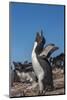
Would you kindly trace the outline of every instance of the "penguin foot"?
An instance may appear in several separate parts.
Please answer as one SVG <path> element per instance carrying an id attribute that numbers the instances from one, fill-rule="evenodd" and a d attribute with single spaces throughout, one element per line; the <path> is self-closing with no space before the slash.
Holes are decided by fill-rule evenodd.
<path id="1" fill-rule="evenodd" d="M 47 90 L 47 88 L 44 90 L 39 90 L 39 91 L 38 95 L 40 96 L 43 95 L 41 96 L 45 95 L 45 94 Z"/>

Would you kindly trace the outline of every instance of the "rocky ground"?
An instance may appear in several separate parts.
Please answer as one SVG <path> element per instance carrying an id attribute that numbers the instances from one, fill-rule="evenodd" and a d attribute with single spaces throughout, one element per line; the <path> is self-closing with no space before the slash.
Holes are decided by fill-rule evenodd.
<path id="1" fill-rule="evenodd" d="M 27 82 L 22 83 L 20 82 L 14 82 L 13 85 L 10 90 L 10 97 L 18 97 L 23 96 L 21 97 L 30 96 L 38 96 L 39 94 L 39 90 L 38 83 L 34 82 L 33 83 Z M 46 95 L 59 95 L 63 94 L 61 95 L 65 94 L 64 83 L 65 85 L 64 78 L 64 71 L 60 69 L 54 69 L 53 71 L 53 75 L 54 89 L 51 91 L 46 91 L 45 94 L 41 94 L 45 96 Z"/>

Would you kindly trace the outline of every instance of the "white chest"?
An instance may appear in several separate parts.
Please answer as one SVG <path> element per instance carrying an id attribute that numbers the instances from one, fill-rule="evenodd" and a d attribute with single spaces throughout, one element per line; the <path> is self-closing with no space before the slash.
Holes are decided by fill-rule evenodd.
<path id="1" fill-rule="evenodd" d="M 35 73 L 37 76 L 38 77 L 42 76 L 43 78 L 44 72 L 44 71 L 40 64 L 39 64 L 38 60 L 36 56 L 35 49 L 33 47 L 32 56 L 32 62 L 33 68 L 35 72 Z"/>

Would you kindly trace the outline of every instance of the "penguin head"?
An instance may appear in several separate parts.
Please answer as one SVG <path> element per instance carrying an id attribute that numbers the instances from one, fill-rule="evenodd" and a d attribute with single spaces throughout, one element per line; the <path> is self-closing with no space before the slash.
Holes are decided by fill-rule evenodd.
<path id="1" fill-rule="evenodd" d="M 37 32 L 36 35 L 36 37 L 35 41 L 37 44 L 36 49 L 35 50 L 36 54 L 40 54 L 42 52 L 44 45 L 46 41 L 43 35 L 42 30 L 41 33 Z"/>

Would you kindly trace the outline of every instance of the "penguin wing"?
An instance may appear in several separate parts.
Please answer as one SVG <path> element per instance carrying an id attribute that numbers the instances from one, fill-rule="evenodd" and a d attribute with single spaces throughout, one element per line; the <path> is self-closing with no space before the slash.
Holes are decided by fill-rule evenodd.
<path id="1" fill-rule="evenodd" d="M 41 52 L 39 56 L 44 57 L 42 58 L 46 57 L 49 58 L 52 53 L 58 49 L 60 49 L 53 44 L 49 44 L 46 46 L 45 47 L 42 52 Z"/>

